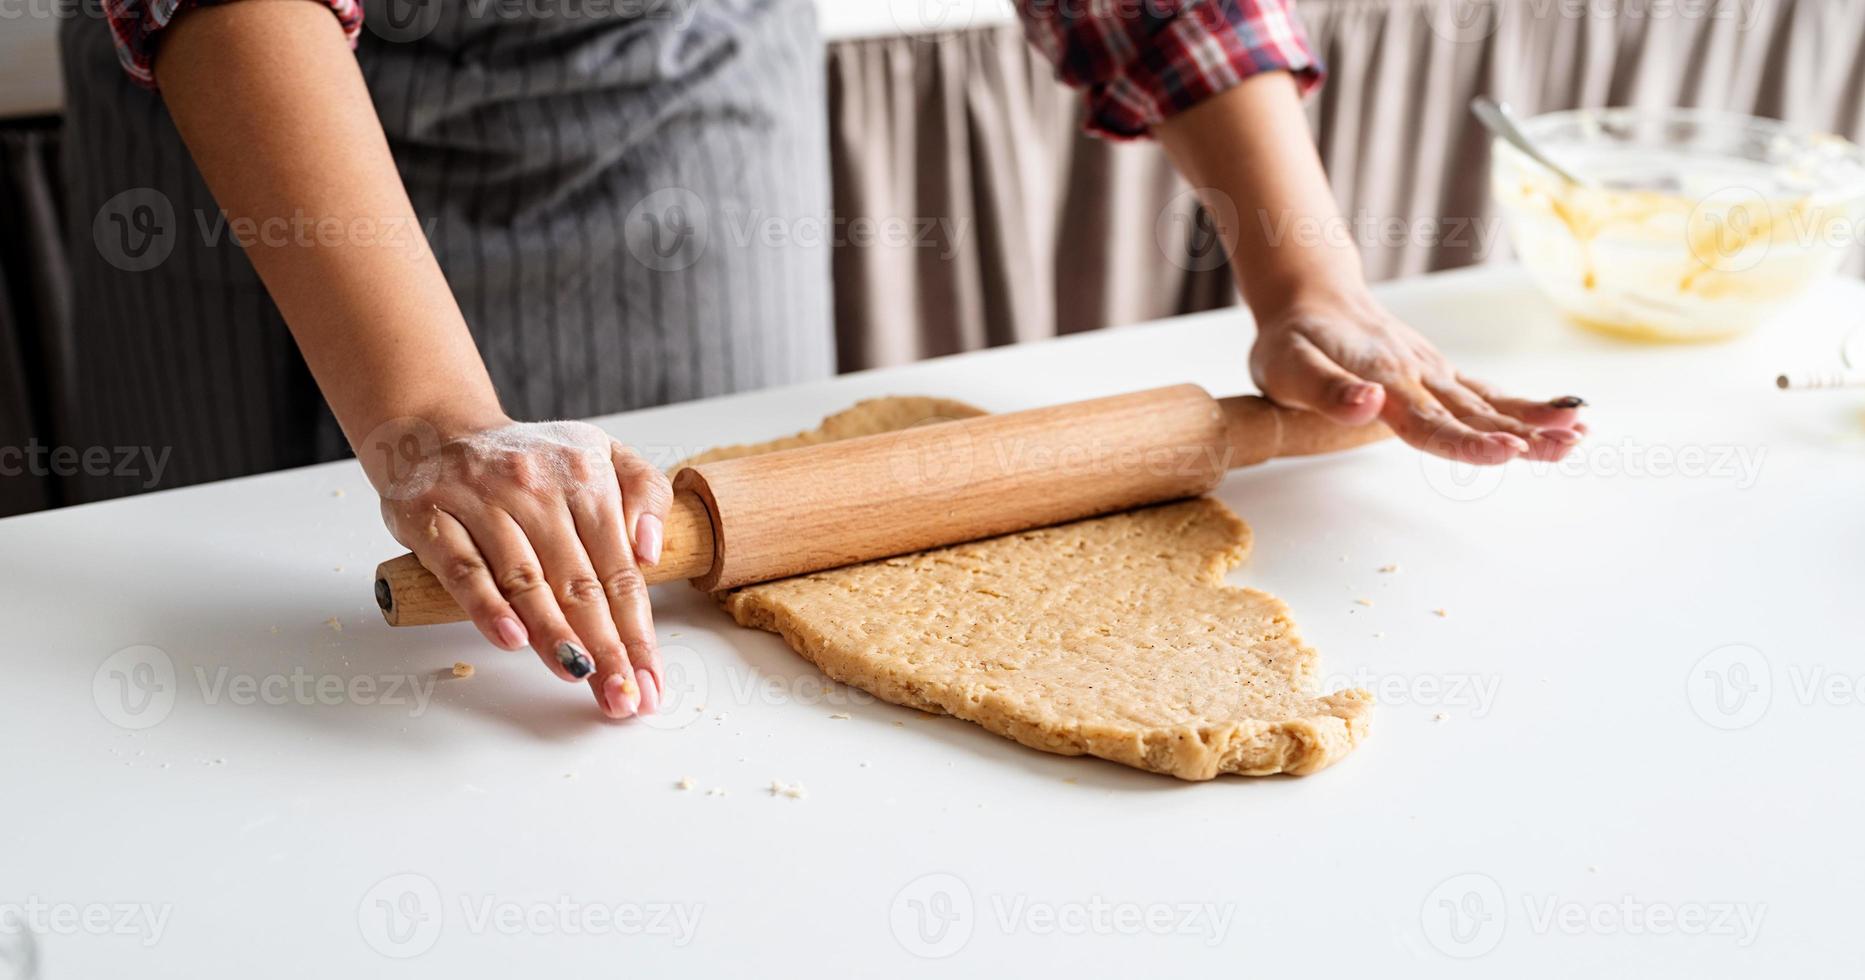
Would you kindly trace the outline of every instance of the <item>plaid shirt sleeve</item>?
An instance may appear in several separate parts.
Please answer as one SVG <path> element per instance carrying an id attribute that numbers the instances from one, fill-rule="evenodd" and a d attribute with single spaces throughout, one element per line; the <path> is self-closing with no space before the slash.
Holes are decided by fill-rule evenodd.
<path id="1" fill-rule="evenodd" d="M 1085 127 L 1089 132 L 1117 139 L 1146 137 L 1154 125 L 1260 72 L 1283 70 L 1294 75 L 1304 94 L 1320 84 L 1325 72 L 1288 0 L 1016 0 L 1028 37 L 1056 66 L 1060 80 L 1086 93 L 1089 109 Z"/>
<path id="2" fill-rule="evenodd" d="M 124 69 L 137 84 L 151 89 L 156 88 L 152 69 L 158 36 L 180 13 L 195 7 L 212 5 L 226 0 L 103 0 L 104 11 L 114 37 L 118 58 Z M 363 22 L 362 0 L 315 0 L 328 5 L 337 17 L 347 40 L 354 47 Z"/>

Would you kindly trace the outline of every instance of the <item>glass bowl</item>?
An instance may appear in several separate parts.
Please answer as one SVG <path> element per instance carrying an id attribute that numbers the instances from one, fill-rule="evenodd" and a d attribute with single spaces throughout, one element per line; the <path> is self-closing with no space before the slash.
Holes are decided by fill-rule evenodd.
<path id="1" fill-rule="evenodd" d="M 1568 184 L 1500 139 L 1492 144 L 1491 184 L 1515 252 L 1537 284 L 1564 313 L 1585 326 L 1623 336 L 1656 341 L 1705 340 L 1733 336 L 1769 319 L 1837 267 L 1857 237 L 1865 210 L 1865 151 L 1839 136 L 1801 132 L 1776 121 L 1695 110 L 1604 109 L 1549 113 L 1527 120 L 1523 130 L 1553 159 L 1591 184 Z"/>

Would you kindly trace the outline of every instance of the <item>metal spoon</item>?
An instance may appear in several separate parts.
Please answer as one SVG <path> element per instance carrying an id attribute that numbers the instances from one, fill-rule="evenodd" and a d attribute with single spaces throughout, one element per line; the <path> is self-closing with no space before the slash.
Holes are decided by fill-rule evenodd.
<path id="1" fill-rule="evenodd" d="M 1506 103 L 1498 103 L 1485 96 L 1478 96 L 1471 101 L 1470 107 L 1472 112 L 1492 135 L 1504 140 L 1521 152 L 1568 183 L 1579 187 L 1590 188 L 1598 186 L 1596 182 L 1578 176 L 1552 159 L 1535 145 L 1520 127 L 1518 119 Z"/>

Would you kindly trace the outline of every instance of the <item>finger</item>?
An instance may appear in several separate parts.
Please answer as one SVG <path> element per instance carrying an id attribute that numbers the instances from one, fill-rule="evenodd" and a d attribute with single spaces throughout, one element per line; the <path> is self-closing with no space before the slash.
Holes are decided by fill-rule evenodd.
<path id="1" fill-rule="evenodd" d="M 602 587 L 615 630 L 620 639 L 626 658 L 625 668 L 633 675 L 638 693 L 636 712 L 648 715 L 658 710 L 663 677 L 646 583 L 622 529 L 625 518 L 620 495 L 610 494 L 582 494 L 572 498 L 570 506 L 576 529 Z"/>
<path id="2" fill-rule="evenodd" d="M 1527 443 L 1511 433 L 1481 431 L 1452 414 L 1421 383 L 1395 378 L 1384 382 L 1388 397 L 1381 417 L 1402 440 L 1413 446 L 1443 457 L 1479 464 L 1495 464 L 1504 462 L 1530 449 Z"/>
<path id="3" fill-rule="evenodd" d="M 1442 405 L 1473 428 L 1490 432 L 1506 432 L 1521 438 L 1531 459 L 1558 462 L 1579 439 L 1579 435 L 1567 429 L 1535 426 L 1501 412 L 1475 393 L 1458 382 L 1450 380 L 1425 382 L 1426 386 Z"/>
<path id="4" fill-rule="evenodd" d="M 611 718 L 626 718 L 637 712 L 641 692 L 616 627 L 602 580 L 594 568 L 567 504 L 542 502 L 534 509 L 522 509 L 513 515 L 537 553 L 558 606 L 595 665 L 587 680 L 598 703 Z"/>
<path id="5" fill-rule="evenodd" d="M 462 521 L 492 571 L 493 580 L 500 593 L 517 613 L 528 634 L 531 645 L 545 665 L 561 679 L 573 682 L 583 680 L 595 671 L 595 663 L 562 612 L 534 548 L 523 529 L 507 512 L 489 509 L 482 514 L 469 515 Z"/>
<path id="6" fill-rule="evenodd" d="M 1546 401 L 1535 401 L 1504 395 L 1487 384 L 1460 374 L 1457 380 L 1492 406 L 1531 425 L 1541 427 L 1574 429 L 1578 415 L 1578 410 L 1586 405 L 1585 401 L 1577 396 L 1564 396 Z"/>
<path id="7" fill-rule="evenodd" d="M 622 495 L 623 526 L 631 533 L 625 535 L 633 541 L 635 560 L 650 565 L 659 563 L 664 542 L 664 527 L 672 501 L 671 484 L 664 473 L 632 450 L 616 442 L 611 442 L 611 458 Z"/>
<path id="8" fill-rule="evenodd" d="M 1265 394 L 1278 403 L 1315 412 L 1343 425 L 1357 425 L 1370 421 L 1381 413 L 1384 395 L 1380 386 L 1345 370 L 1301 334 L 1289 333 L 1271 348 L 1253 352 L 1253 363 L 1258 382 Z"/>
<path id="9" fill-rule="evenodd" d="M 423 566 L 436 577 L 489 642 L 507 651 L 519 650 L 526 644 L 527 634 L 517 614 L 500 592 L 484 559 L 464 526 L 450 514 L 435 507 L 426 527 L 413 540 L 411 548 Z"/>

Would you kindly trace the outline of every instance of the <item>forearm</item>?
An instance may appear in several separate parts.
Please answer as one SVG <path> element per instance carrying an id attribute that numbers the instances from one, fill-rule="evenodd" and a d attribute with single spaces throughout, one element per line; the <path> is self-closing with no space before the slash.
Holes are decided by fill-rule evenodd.
<path id="1" fill-rule="evenodd" d="M 244 0 L 190 11 L 164 32 L 155 72 L 172 117 L 232 230 L 257 229 L 260 233 L 242 242 L 353 447 L 386 420 L 416 416 L 443 430 L 489 424 L 501 417 L 492 384 L 404 190 L 354 57 L 328 9 L 302 0 Z"/>
<path id="2" fill-rule="evenodd" d="M 1424 337 L 1383 309 L 1368 290 L 1355 241 L 1339 233 L 1341 215 L 1309 135 L 1294 82 L 1285 73 L 1265 71 L 1157 124 L 1153 131 L 1184 175 L 1199 189 L 1230 253 L 1234 275 L 1257 321 L 1249 366 L 1262 391 L 1283 405 L 1318 412 L 1347 425 L 1381 419 L 1410 444 L 1444 456 L 1479 463 L 1498 463 L 1521 455 L 1558 461 L 1585 433 L 1575 414 L 1582 400 L 1567 396 L 1542 403 L 1511 396 L 1458 372 Z"/>
<path id="3" fill-rule="evenodd" d="M 1340 214 L 1309 133 L 1294 82 L 1283 72 L 1255 74 L 1240 84 L 1162 122 L 1153 132 L 1183 175 L 1207 197 L 1207 211 L 1222 224 L 1235 218 L 1235 227 L 1220 227 L 1245 301 L 1260 315 L 1290 309 L 1308 296 L 1352 296 L 1364 290 L 1363 266 L 1354 244 L 1337 235 L 1312 233 L 1340 220 Z M 1221 193 L 1227 201 L 1210 200 Z"/>

